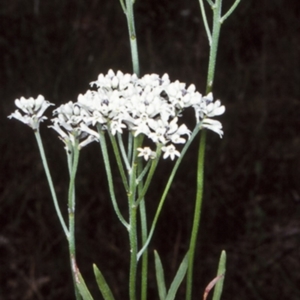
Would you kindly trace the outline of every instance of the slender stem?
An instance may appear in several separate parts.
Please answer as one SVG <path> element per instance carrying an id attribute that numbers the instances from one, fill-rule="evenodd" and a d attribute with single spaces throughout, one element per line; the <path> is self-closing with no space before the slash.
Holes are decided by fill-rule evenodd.
<path id="1" fill-rule="evenodd" d="M 136 218 L 137 208 L 134 203 L 132 206 L 130 210 L 130 226 L 129 230 L 130 248 L 130 262 L 129 283 L 129 296 L 130 300 L 135 300 L 136 298 L 136 284 L 137 262 L 137 237 Z"/>
<path id="2" fill-rule="evenodd" d="M 124 13 L 126 13 L 126 8 L 123 0 L 120 0 L 120 3 Z"/>
<path id="3" fill-rule="evenodd" d="M 143 180 L 145 176 L 148 172 L 153 162 L 152 160 L 149 160 L 144 168 L 139 173 L 138 171 L 138 176 L 136 180 L 138 184 L 139 183 Z M 137 202 L 139 200 L 138 198 Z"/>
<path id="4" fill-rule="evenodd" d="M 206 132 L 207 131 L 203 130 L 201 136 L 198 155 L 197 182 L 197 190 L 195 207 L 194 214 L 193 224 L 189 248 L 189 264 L 187 272 L 187 281 L 186 296 L 186 300 L 190 300 L 192 297 L 193 269 L 196 245 L 200 222 L 202 203 L 203 197 L 204 175 L 205 142 L 206 140 Z M 211 6 L 213 10 L 213 22 L 212 37 L 211 42 L 209 39 L 210 47 L 210 51 L 208 69 L 207 80 L 206 93 L 212 92 L 215 71 L 217 52 L 221 27 L 222 23 L 221 20 L 222 0 L 216 0 L 213 6 Z M 203 9 L 201 6 L 201 10 Z"/>
<path id="5" fill-rule="evenodd" d="M 133 145 L 133 138 L 134 138 L 133 134 L 130 134 L 129 132 L 128 139 L 128 143 L 127 147 L 128 147 L 127 153 L 127 157 L 128 161 L 131 161 L 132 157 Z"/>
<path id="6" fill-rule="evenodd" d="M 109 135 L 112 145 L 116 159 L 119 170 L 126 192 L 128 192 L 129 187 L 128 186 L 127 178 L 125 173 L 123 164 L 122 164 L 120 152 L 117 144 L 116 141 L 115 137 L 109 131 Z M 119 138 L 118 140 L 119 144 L 120 144 Z M 121 140 L 123 139 L 121 138 L 120 138 Z M 124 159 L 124 156 L 123 157 Z"/>
<path id="7" fill-rule="evenodd" d="M 220 20 L 221 18 L 222 0 L 216 0 L 216 1 L 212 8 L 213 10 L 213 20 L 212 39 L 210 49 L 209 63 L 208 68 L 207 82 L 206 93 L 208 93 L 212 91 L 213 84 L 215 71 L 217 52 L 218 47 L 221 24 Z"/>
<path id="8" fill-rule="evenodd" d="M 109 191 L 113 206 L 114 209 L 121 223 L 128 229 L 129 229 L 129 225 L 124 218 L 121 213 L 116 200 L 114 188 L 113 183 L 112 175 L 107 148 L 105 137 L 103 130 L 101 130 L 100 126 L 98 126 L 99 140 L 100 147 L 102 152 L 104 162 L 107 178 L 109 187 Z"/>
<path id="9" fill-rule="evenodd" d="M 158 219 L 167 195 L 176 173 L 181 162 L 187 150 L 198 133 L 201 127 L 201 124 L 197 124 L 191 135 L 190 139 L 187 142 L 181 152 L 180 156 L 177 160 L 175 164 L 169 177 L 162 196 L 161 198 L 157 209 L 150 229 L 147 240 L 143 245 L 141 249 L 138 253 L 138 260 L 139 260 L 143 253 L 145 251 L 149 244 L 154 232 Z"/>
<path id="10" fill-rule="evenodd" d="M 210 30 L 207 19 L 206 12 L 204 7 L 203 0 L 199 0 L 199 1 L 201 12 L 202 17 L 203 21 L 207 36 L 208 37 L 209 45 L 211 45 L 212 39 L 212 38 Z"/>
<path id="11" fill-rule="evenodd" d="M 146 249 L 143 254 L 142 256 L 141 263 L 141 300 L 146 300 L 147 298 L 147 291 L 148 269 L 148 250 Z M 137 204 L 138 200 L 136 202 L 137 205 L 139 205 L 140 216 L 141 222 L 141 241 L 143 245 L 146 242 L 147 238 L 147 231 L 148 233 L 147 224 L 146 209 L 145 200 L 143 197 L 140 202 L 140 204 Z M 145 169 L 145 167 L 143 171 L 143 163 L 141 159 L 139 159 L 138 162 L 138 170 L 139 178 L 143 172 Z M 143 181 L 142 178 L 138 184 L 138 193 L 140 199 L 140 196 L 143 192 Z"/>
<path id="12" fill-rule="evenodd" d="M 142 256 L 141 263 L 141 300 L 146 300 L 147 298 L 147 286 L 148 266 L 148 250 L 146 249 L 143 254 Z M 141 201 L 139 206 L 141 223 L 141 241 L 143 245 L 146 242 L 147 238 L 147 226 L 146 209 L 145 200 L 144 197 Z M 142 184 L 140 184 L 139 187 L 139 195 L 142 191 Z"/>
<path id="13" fill-rule="evenodd" d="M 130 261 L 129 284 L 129 296 L 130 300 L 136 300 L 136 284 L 137 262 L 137 223 L 137 207 L 135 201 L 137 184 L 136 186 L 137 159 L 137 149 L 139 145 L 139 139 L 138 137 L 134 139 L 133 150 L 133 155 L 132 164 L 129 176 L 130 176 L 130 189 L 128 194 L 129 216 L 129 229 L 130 251 Z"/>
<path id="14" fill-rule="evenodd" d="M 211 0 L 207 0 L 208 4 L 211 6 L 215 5 L 214 4 Z"/>
<path id="15" fill-rule="evenodd" d="M 39 131 L 35 131 L 35 135 L 40 153 L 43 165 L 46 175 L 52 198 L 56 212 L 64 232 L 64 233 L 67 239 L 69 235 L 69 232 L 66 225 L 59 206 L 57 198 L 52 179 L 48 165 L 43 145 Z"/>
<path id="16" fill-rule="evenodd" d="M 155 171 L 159 160 L 161 155 L 161 149 L 162 145 L 158 145 L 156 152 L 156 158 L 152 161 L 150 170 L 146 179 L 145 183 L 141 192 L 139 195 L 138 200 L 137 198 L 136 204 L 138 205 L 139 203 L 144 197 L 148 189 L 153 177 Z"/>
<path id="17" fill-rule="evenodd" d="M 136 33 L 135 28 L 134 16 L 133 7 L 133 1 L 131 0 L 126 0 L 126 16 L 130 42 L 131 52 L 132 62 L 133 68 L 133 72 L 138 76 L 140 75 L 139 62 Z"/>
<path id="18" fill-rule="evenodd" d="M 127 153 L 126 152 L 124 145 L 123 139 L 121 134 L 117 133 L 118 144 L 121 152 L 124 163 L 128 172 L 129 168 L 130 170 L 129 158 Z M 130 132 L 129 135 L 131 136 Z"/>
<path id="19" fill-rule="evenodd" d="M 220 20 L 221 24 L 222 23 L 231 15 L 238 5 L 240 1 L 241 0 L 236 0 L 229 10 L 224 15 Z"/>
<path id="20" fill-rule="evenodd" d="M 189 264 L 187 272 L 187 280 L 186 299 L 191 299 L 192 293 L 193 269 L 195 251 L 200 221 L 203 195 L 204 175 L 204 167 L 205 149 L 206 131 L 202 130 L 201 134 L 201 138 L 198 155 L 197 181 L 197 190 L 195 207 L 194 212 L 193 224 L 189 248 Z"/>
<path id="21" fill-rule="evenodd" d="M 73 148 L 74 153 L 73 154 L 73 160 L 69 166 L 69 170 L 71 170 L 70 177 L 68 197 L 68 205 L 69 227 L 69 239 L 68 237 L 69 248 L 70 260 L 74 285 L 76 299 L 81 299 L 81 297 L 76 283 L 77 269 L 76 256 L 75 233 L 75 180 L 77 171 L 79 156 L 78 141 Z"/>

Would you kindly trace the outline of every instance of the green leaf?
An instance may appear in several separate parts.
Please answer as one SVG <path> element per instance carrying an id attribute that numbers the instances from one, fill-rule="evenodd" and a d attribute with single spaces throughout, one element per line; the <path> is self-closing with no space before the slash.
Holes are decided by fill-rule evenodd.
<path id="1" fill-rule="evenodd" d="M 154 251 L 155 259 L 155 266 L 157 283 L 158 287 L 159 297 L 160 300 L 165 300 L 166 298 L 166 288 L 165 283 L 164 272 L 162 264 L 159 256 L 156 250 Z"/>
<path id="2" fill-rule="evenodd" d="M 221 253 L 221 254 L 218 267 L 217 276 L 218 277 L 220 277 L 215 286 L 213 297 L 213 300 L 220 300 L 222 292 L 226 269 L 226 252 L 223 250 Z"/>
<path id="3" fill-rule="evenodd" d="M 95 264 L 93 264 L 93 268 L 97 283 L 100 291 L 102 295 L 105 300 L 114 300 L 114 297 L 109 286 L 108 285 L 103 275 L 100 270 L 99 270 Z"/>
<path id="4" fill-rule="evenodd" d="M 184 258 L 180 265 L 175 277 L 171 285 L 167 295 L 166 300 L 171 300 L 175 299 L 176 294 L 178 289 L 186 274 L 188 266 L 188 253 L 187 253 Z"/>
<path id="5" fill-rule="evenodd" d="M 75 275 L 79 277 L 76 280 L 76 284 L 79 291 L 83 299 L 84 300 L 93 300 L 93 298 L 89 291 L 81 274 L 78 269 Z"/>

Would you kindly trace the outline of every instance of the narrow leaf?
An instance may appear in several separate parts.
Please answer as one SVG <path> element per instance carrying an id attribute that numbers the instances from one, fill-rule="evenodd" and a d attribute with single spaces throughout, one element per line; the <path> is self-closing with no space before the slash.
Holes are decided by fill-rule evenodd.
<path id="1" fill-rule="evenodd" d="M 225 276 L 226 268 L 226 252 L 223 250 L 221 253 L 221 254 L 218 267 L 217 276 L 220 277 L 221 277 L 217 282 L 215 287 L 213 296 L 213 300 L 220 300 L 222 293 L 224 280 Z"/>
<path id="2" fill-rule="evenodd" d="M 187 253 L 184 258 L 180 265 L 175 277 L 171 285 L 167 295 L 166 300 L 171 300 L 175 299 L 176 294 L 178 289 L 186 274 L 188 266 L 188 253 Z"/>
<path id="3" fill-rule="evenodd" d="M 209 293 L 214 287 L 215 286 L 213 297 L 213 300 L 219 300 L 221 296 L 222 292 L 224 279 L 226 268 L 225 269 L 226 261 L 226 252 L 224 251 L 222 251 L 218 267 L 217 276 L 209 283 L 205 289 L 203 296 L 203 300 L 206 300 Z"/>
<path id="4" fill-rule="evenodd" d="M 99 270 L 95 264 L 93 264 L 93 268 L 97 283 L 100 291 L 104 299 L 105 300 L 114 300 L 114 297 L 109 286 L 108 285 L 103 275 L 100 270 Z"/>
<path id="5" fill-rule="evenodd" d="M 156 250 L 154 251 L 155 259 L 155 266 L 157 283 L 158 287 L 159 297 L 160 300 L 165 300 L 166 298 L 166 287 L 165 283 L 164 272 L 162 264 L 159 256 Z"/>
<path id="6" fill-rule="evenodd" d="M 81 274 L 77 268 L 76 277 L 76 284 L 79 291 L 83 299 L 84 300 L 93 300 L 93 298 L 89 291 Z"/>
<path id="7" fill-rule="evenodd" d="M 203 295 L 203 300 L 206 300 L 208 295 L 211 290 L 216 284 L 218 281 L 224 277 L 224 275 L 218 275 L 220 276 L 216 276 L 213 280 L 212 279 L 206 287 Z"/>

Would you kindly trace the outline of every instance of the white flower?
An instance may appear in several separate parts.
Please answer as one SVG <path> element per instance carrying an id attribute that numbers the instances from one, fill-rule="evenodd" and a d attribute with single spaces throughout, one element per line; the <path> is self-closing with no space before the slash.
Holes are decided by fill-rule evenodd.
<path id="1" fill-rule="evenodd" d="M 186 139 L 185 139 L 180 136 L 184 135 L 188 135 L 189 138 L 190 134 L 190 131 L 185 124 L 182 124 L 179 128 L 177 123 L 178 119 L 176 116 L 169 124 L 169 128 L 166 134 L 166 135 L 171 142 L 176 144 L 181 143 L 181 144 L 185 143 Z"/>
<path id="2" fill-rule="evenodd" d="M 220 100 L 216 100 L 216 101 L 211 103 L 206 107 L 205 112 L 206 116 L 211 117 L 217 116 L 223 114 L 225 111 L 225 106 L 221 106 L 221 104 Z"/>
<path id="3" fill-rule="evenodd" d="M 213 97 L 212 93 L 210 93 L 204 97 L 201 97 L 200 101 L 195 101 L 195 98 L 193 100 L 193 105 L 197 122 L 201 121 L 202 120 L 206 117 L 212 117 L 220 115 L 224 113 L 225 111 L 225 107 L 221 104 L 220 100 L 215 100 L 217 101 L 213 102 Z M 196 92 L 194 98 L 195 96 L 199 98 L 199 95 L 196 96 Z"/>
<path id="4" fill-rule="evenodd" d="M 222 138 L 223 134 L 222 125 L 219 121 L 207 118 L 205 118 L 202 122 L 202 127 L 205 128 L 209 129 L 219 134 L 220 138 Z"/>
<path id="5" fill-rule="evenodd" d="M 187 140 L 183 138 L 178 134 L 172 134 L 170 137 L 171 142 L 177 144 L 184 144 L 186 141 Z"/>
<path id="6" fill-rule="evenodd" d="M 54 105 L 48 101 L 45 100 L 44 96 L 40 95 L 35 99 L 33 97 L 26 99 L 23 97 L 15 100 L 15 104 L 24 114 L 23 116 L 18 109 L 15 112 L 8 116 L 9 119 L 14 118 L 26 124 L 32 128 L 33 130 L 37 130 L 39 127 L 39 123 L 46 119 L 47 119 L 47 117 L 43 115 L 45 111 L 49 106 Z"/>
<path id="7" fill-rule="evenodd" d="M 60 126 L 64 127 L 67 131 L 71 131 L 80 124 L 83 120 L 89 116 L 89 113 L 78 103 L 73 103 L 71 100 L 67 103 L 62 105 L 53 111 L 53 115 L 54 115 L 58 116 L 52 120 L 56 119 L 60 125 Z"/>
<path id="8" fill-rule="evenodd" d="M 97 81 L 91 82 L 91 85 L 95 85 L 99 88 L 103 88 L 107 90 L 119 89 L 120 90 L 125 90 L 131 82 L 133 82 L 137 80 L 137 78 L 135 74 L 132 75 L 128 74 L 124 74 L 120 71 L 119 71 L 115 74 L 113 70 L 109 70 L 107 74 L 108 75 L 99 74 Z"/>
<path id="9" fill-rule="evenodd" d="M 165 135 L 167 130 L 167 124 L 169 123 L 164 122 L 160 119 L 156 120 L 152 119 L 148 122 L 149 127 L 155 132 L 149 132 L 151 133 L 147 136 L 155 143 L 159 143 L 166 144 L 167 142 Z"/>
<path id="10" fill-rule="evenodd" d="M 113 136 L 114 134 L 115 136 L 116 132 L 123 133 L 122 128 L 126 128 L 126 125 L 121 123 L 120 121 L 113 120 L 110 124 L 110 129 Z"/>
<path id="11" fill-rule="evenodd" d="M 163 158 L 165 159 L 170 156 L 171 160 L 175 160 L 174 159 L 177 155 L 178 157 L 180 156 L 180 152 L 176 150 L 175 146 L 172 143 L 171 145 L 162 147 L 162 151 L 164 152 Z"/>
<path id="12" fill-rule="evenodd" d="M 87 124 L 89 124 L 84 122 L 89 118 L 89 112 L 79 103 L 73 103 L 71 100 L 67 103 L 62 105 L 52 112 L 56 117 L 52 119 L 53 125 L 49 126 L 49 127 L 54 129 L 59 135 L 61 140 L 65 143 L 67 151 L 70 147 L 74 147 L 78 143 L 80 149 L 91 142 L 97 140 L 98 136 L 96 134 L 92 134 L 88 129 Z"/>
<path id="13" fill-rule="evenodd" d="M 85 124 L 83 123 L 81 123 L 80 126 L 81 131 L 86 133 L 89 134 L 89 135 L 94 137 L 95 138 L 93 139 L 98 141 L 99 140 L 99 136 L 98 132 L 97 132 L 94 130 L 93 130 Z"/>
<path id="14" fill-rule="evenodd" d="M 149 127 L 146 122 L 139 122 L 141 123 L 137 123 L 139 124 L 135 126 L 131 129 L 134 131 L 134 135 L 135 137 L 139 135 L 139 134 L 143 134 L 147 136 L 149 136 L 149 135 L 151 132 L 149 128 Z"/>
<path id="15" fill-rule="evenodd" d="M 150 157 L 150 159 L 154 159 L 156 157 L 156 153 L 153 151 L 148 147 L 143 147 L 145 148 L 137 148 L 137 149 L 139 152 L 138 157 L 144 157 L 144 158 L 147 162 Z"/>

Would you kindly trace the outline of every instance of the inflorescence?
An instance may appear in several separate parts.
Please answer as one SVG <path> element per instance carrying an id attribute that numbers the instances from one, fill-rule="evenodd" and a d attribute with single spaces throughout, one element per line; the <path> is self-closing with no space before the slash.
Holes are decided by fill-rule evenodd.
<path id="1" fill-rule="evenodd" d="M 189 137 L 191 132 L 185 124 L 179 124 L 180 117 L 185 109 L 190 107 L 194 108 L 196 123 L 202 128 L 206 128 L 218 133 L 221 138 L 223 134 L 222 125 L 219 121 L 210 118 L 223 114 L 225 108 L 218 99 L 214 103 L 212 93 L 202 97 L 193 84 L 188 87 L 183 83 L 177 81 L 171 82 L 167 73 L 160 77 L 156 74 L 149 74 L 139 78 L 134 74 L 124 74 L 119 70 L 116 74 L 110 69 L 106 75 L 100 74 L 97 80 L 91 83 L 92 89 L 78 96 L 77 102 L 69 102 L 62 105 L 53 111 L 52 128 L 57 132 L 68 148 L 78 142 L 80 148 L 95 140 L 99 140 L 99 131 L 109 131 L 113 136 L 128 131 L 136 137 L 142 134 L 156 144 L 162 144 L 163 158 L 169 157 L 173 159 L 180 154 L 174 145 L 184 144 Z M 8 117 L 15 118 L 37 130 L 40 122 L 48 118 L 42 115 L 51 104 L 40 95 L 35 99 L 31 98 L 27 99 L 22 98 L 15 100 L 16 106 L 24 113 L 23 115 L 17 110 Z M 155 157 L 155 152 L 148 147 L 137 149 L 140 156 L 147 160 Z"/>

